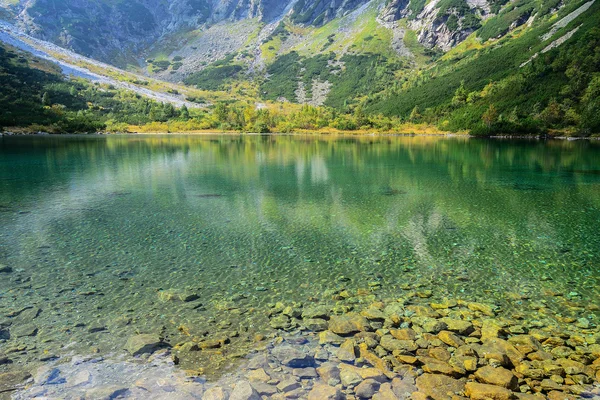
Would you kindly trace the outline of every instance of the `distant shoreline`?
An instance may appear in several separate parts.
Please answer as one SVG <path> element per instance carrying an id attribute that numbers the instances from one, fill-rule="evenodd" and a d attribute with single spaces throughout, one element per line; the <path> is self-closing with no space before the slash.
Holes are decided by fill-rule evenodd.
<path id="1" fill-rule="evenodd" d="M 281 132 L 258 133 L 231 131 L 194 131 L 172 132 L 120 132 L 70 133 L 60 134 L 44 132 L 28 132 L 22 131 L 18 132 L 8 131 L 0 132 L 0 137 L 33 136 L 51 136 L 55 137 L 62 136 L 171 136 L 329 136 L 333 137 L 337 136 L 342 137 L 429 137 L 452 138 L 489 139 L 526 139 L 543 140 L 552 139 L 573 141 L 578 140 L 600 140 L 600 136 L 592 136 L 588 137 L 578 136 L 562 136 L 542 135 L 538 134 L 534 135 L 503 135 L 481 136 L 473 135 L 466 133 L 438 132 L 421 133 L 413 132 L 387 132 L 343 131 L 328 132 L 310 131 L 301 131 L 285 133 Z"/>

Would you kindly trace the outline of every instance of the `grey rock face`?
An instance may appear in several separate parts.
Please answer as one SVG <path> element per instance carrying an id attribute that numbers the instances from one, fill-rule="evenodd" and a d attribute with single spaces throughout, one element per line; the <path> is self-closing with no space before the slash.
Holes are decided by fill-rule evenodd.
<path id="1" fill-rule="evenodd" d="M 296 23 L 320 25 L 336 17 L 353 10 L 370 0 L 308 0 L 304 1 L 286 0 L 177 0 L 166 2 L 159 0 L 137 0 L 116 2 L 105 0 L 94 1 L 78 0 L 41 0 L 25 1 L 21 0 L 18 23 L 26 32 L 82 54 L 104 61 L 120 64 L 131 60 L 132 54 L 139 54 L 167 35 L 193 29 L 202 29 L 221 22 L 256 18 L 263 22 L 268 23 L 278 17 L 294 3 L 290 16 Z"/>

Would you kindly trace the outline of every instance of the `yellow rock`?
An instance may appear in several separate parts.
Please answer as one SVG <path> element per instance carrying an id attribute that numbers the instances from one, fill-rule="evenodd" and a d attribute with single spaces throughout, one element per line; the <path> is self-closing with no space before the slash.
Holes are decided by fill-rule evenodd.
<path id="1" fill-rule="evenodd" d="M 464 380 L 458 380 L 444 375 L 432 374 L 423 374 L 416 379 L 416 385 L 420 392 L 424 397 L 418 397 L 421 398 L 427 398 L 427 396 L 436 400 L 445 400 L 450 398 L 454 395 L 462 393 L 464 390 L 465 385 Z M 417 398 L 413 392 L 413 399 Z"/>
<path id="2" fill-rule="evenodd" d="M 516 398 L 516 397 L 511 390 L 498 386 L 478 383 L 472 382 L 468 382 L 465 387 L 465 394 L 473 400 L 511 400 Z"/>
<path id="3" fill-rule="evenodd" d="M 465 345 L 465 342 L 459 337 L 451 332 L 447 331 L 442 331 L 438 333 L 438 335 L 439 339 L 446 344 L 453 347 L 457 348 L 461 346 Z"/>
<path id="4" fill-rule="evenodd" d="M 247 374 L 247 376 L 250 381 L 267 382 L 271 379 L 269 375 L 267 374 L 263 368 L 258 368 L 260 369 L 253 370 Z"/>
<path id="5" fill-rule="evenodd" d="M 416 333 L 413 329 L 407 328 L 405 329 L 390 329 L 390 333 L 395 339 L 402 340 L 415 340 L 416 338 Z"/>
<path id="6" fill-rule="evenodd" d="M 489 316 L 495 316 L 494 307 L 490 305 L 481 303 L 472 302 L 467 304 L 467 306 L 470 310 L 482 313 L 483 314 Z"/>

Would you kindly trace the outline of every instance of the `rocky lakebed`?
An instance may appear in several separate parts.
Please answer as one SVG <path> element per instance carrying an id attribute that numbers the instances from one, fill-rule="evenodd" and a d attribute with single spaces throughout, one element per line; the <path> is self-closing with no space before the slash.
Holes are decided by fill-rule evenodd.
<path id="1" fill-rule="evenodd" d="M 600 208 L 597 142 L 482 141 L 453 138 L 358 138 L 262 136 L 171 136 L 5 137 L 0 141 L 0 399 L 311 399 L 434 399 L 600 399 Z"/>
<path id="2" fill-rule="evenodd" d="M 0 363 L 9 369 L 0 375 L 0 395 L 8 399 L 192 399 L 221 400 L 298 399 L 371 399 L 380 400 L 397 399 L 434 400 L 471 398 L 479 400 L 600 398 L 600 332 L 595 324 L 598 305 L 582 303 L 561 293 L 545 293 L 553 301 L 563 302 L 568 312 L 558 315 L 549 312 L 550 301 L 533 302 L 526 296 L 512 299 L 516 307 L 446 298 L 436 300 L 433 291 L 421 285 L 405 285 L 396 298 L 378 297 L 380 286 L 374 284 L 366 289 L 332 291 L 322 303 L 313 298 L 303 304 L 279 302 L 267 305 L 269 328 L 264 330 L 204 332 L 196 335 L 194 327 L 179 326 L 180 336 L 172 337 L 160 332 L 136 333 L 123 342 L 121 352 L 99 355 L 93 346 L 87 356 L 70 354 L 66 345 L 59 355 L 37 350 L 29 339 L 37 337 L 36 327 L 22 322 L 23 315 L 35 322 L 42 310 L 29 308 L 3 316 Z M 167 290 L 157 295 L 165 302 L 190 303 L 195 297 Z M 24 363 L 27 354 L 34 354 L 38 364 L 33 371 L 31 359 Z M 9 266 L 2 266 L 3 277 L 13 272 Z M 237 310 L 223 311 L 223 322 Z M 590 313 L 593 318 L 579 317 Z"/>

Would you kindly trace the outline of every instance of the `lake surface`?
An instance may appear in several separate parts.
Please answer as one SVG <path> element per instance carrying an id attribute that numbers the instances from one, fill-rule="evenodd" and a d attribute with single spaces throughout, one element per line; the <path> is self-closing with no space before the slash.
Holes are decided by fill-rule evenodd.
<path id="1" fill-rule="evenodd" d="M 21 366 L 42 362 L 45 355 L 120 353 L 128 336 L 137 333 L 161 333 L 173 344 L 189 336 L 227 336 L 233 344 L 228 354 L 212 354 L 186 361 L 189 367 L 209 367 L 207 373 L 220 370 L 251 347 L 256 335 L 273 333 L 267 313 L 275 302 L 326 304 L 335 308 L 341 292 L 357 293 L 351 304 L 401 296 L 415 290 L 427 302 L 450 297 L 493 304 L 525 315 L 525 320 L 551 318 L 571 322 L 582 317 L 597 325 L 599 314 L 595 305 L 600 304 L 600 143 L 584 141 L 495 141 L 471 139 L 420 137 L 350 138 L 283 136 L 168 136 L 0 137 L 0 262 L 14 271 L 0 274 L 0 356 L 9 349 Z"/>

